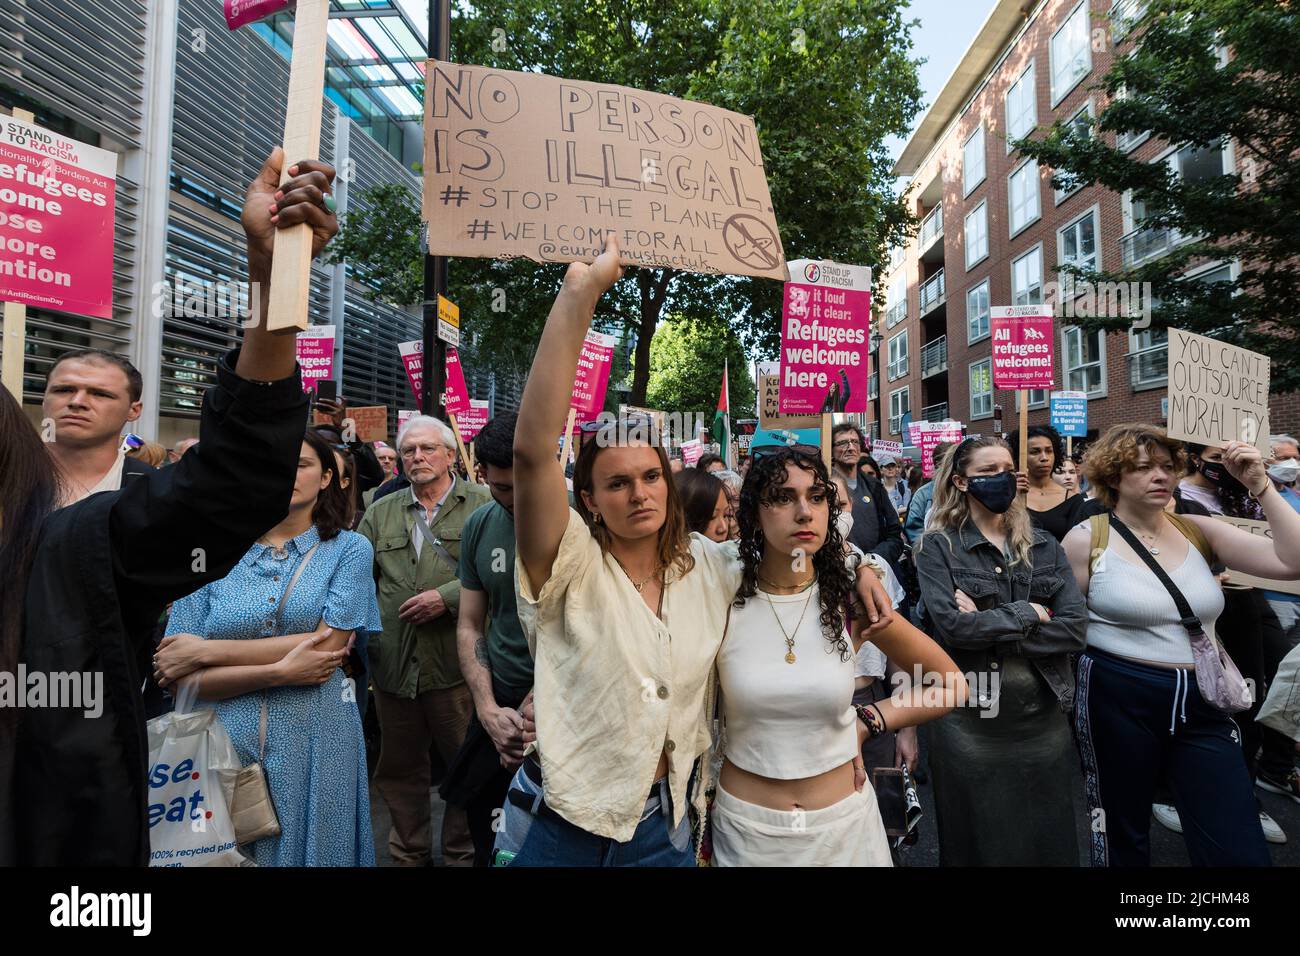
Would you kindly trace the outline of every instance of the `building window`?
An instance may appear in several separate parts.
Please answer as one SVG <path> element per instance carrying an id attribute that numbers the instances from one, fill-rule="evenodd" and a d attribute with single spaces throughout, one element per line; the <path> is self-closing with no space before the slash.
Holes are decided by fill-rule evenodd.
<path id="1" fill-rule="evenodd" d="M 992 415 L 993 396 L 993 389 L 991 373 L 991 359 L 985 359 L 969 365 L 970 416 L 972 420 L 988 417 Z"/>
<path id="2" fill-rule="evenodd" d="M 989 255 L 987 224 L 987 201 L 983 201 L 965 217 L 965 258 L 966 268 L 969 269 L 975 264 Z"/>
<path id="3" fill-rule="evenodd" d="M 1068 129 L 1072 132 L 1092 136 L 1093 107 L 1091 99 L 1066 124 Z M 1061 188 L 1054 188 L 1054 203 L 1058 205 L 1081 188 L 1082 183 L 1068 174 L 1056 171 L 1056 178 L 1066 180 Z"/>
<path id="4" fill-rule="evenodd" d="M 963 146 L 963 198 L 968 195 L 985 179 L 986 173 L 984 129 L 982 123 L 971 135 Z"/>
<path id="5" fill-rule="evenodd" d="M 1086 331 L 1077 327 L 1069 327 L 1063 331 L 1064 349 L 1064 386 L 1066 390 L 1086 392 L 1090 397 L 1102 394 L 1105 390 L 1104 359 L 1105 349 L 1104 332 L 1100 330 Z"/>
<path id="6" fill-rule="evenodd" d="M 1052 77 L 1052 102 L 1053 108 L 1091 69 L 1088 0 L 1084 0 L 1075 9 L 1052 37 L 1050 47 L 1050 58 Z"/>
<path id="7" fill-rule="evenodd" d="M 906 386 L 891 393 L 889 398 L 890 434 L 899 434 L 901 430 L 901 419 L 910 413 L 910 388 Z"/>
<path id="8" fill-rule="evenodd" d="M 1063 265 L 1071 265 L 1081 269 L 1095 271 L 1099 269 L 1097 234 L 1097 213 L 1095 209 L 1058 231 L 1058 260 Z M 1075 277 L 1063 271 L 1059 278 L 1063 298 L 1073 298 L 1076 294 L 1074 290 Z"/>
<path id="9" fill-rule="evenodd" d="M 1036 160 L 1029 160 L 1008 176 L 1008 194 L 1010 235 L 1014 236 L 1030 224 L 1040 218 L 1041 212 L 1039 196 L 1039 184 L 1038 165 Z"/>
<path id="10" fill-rule="evenodd" d="M 1147 4 L 1145 0 L 1115 0 L 1110 12 L 1112 24 L 1112 36 L 1114 43 L 1118 44 L 1129 32 L 1137 21 L 1145 12 Z"/>
<path id="11" fill-rule="evenodd" d="M 1150 130 L 1143 131 L 1127 131 L 1116 134 L 1116 149 L 1126 153 L 1131 151 L 1144 142 L 1150 137 Z M 1126 86 L 1122 84 L 1115 91 L 1114 97 L 1116 101 L 1129 98 Z"/>
<path id="12" fill-rule="evenodd" d="M 987 279 L 967 291 L 966 296 L 966 309 L 968 328 L 968 344 L 972 344 L 990 336 L 990 310 L 989 283 Z"/>
<path id="13" fill-rule="evenodd" d="M 888 379 L 892 381 L 908 374 L 909 368 L 908 343 L 908 331 L 905 329 L 899 334 L 888 340 Z"/>
<path id="14" fill-rule="evenodd" d="M 1129 361 L 1131 386 L 1136 390 L 1160 386 L 1167 384 L 1168 352 L 1168 329 L 1147 329 L 1131 332 Z"/>
<path id="15" fill-rule="evenodd" d="M 1042 275 L 1042 249 L 1041 244 L 1013 261 L 1012 266 L 1012 305 L 1040 304 L 1043 300 Z"/>
<path id="16" fill-rule="evenodd" d="M 889 266 L 890 272 L 896 269 L 903 263 L 905 256 L 905 249 L 901 246 L 893 246 L 890 251 Z"/>
<path id="17" fill-rule="evenodd" d="M 1008 152 L 1012 149 L 1012 142 L 1023 137 L 1033 130 L 1037 123 L 1036 106 L 1035 73 L 1034 63 L 1032 61 L 1016 82 L 1011 86 L 1006 95 L 1005 104 Z"/>
<path id="18" fill-rule="evenodd" d="M 888 306 L 886 314 L 886 328 L 891 328 L 907 317 L 906 272 L 897 274 L 891 282 L 888 295 Z"/>

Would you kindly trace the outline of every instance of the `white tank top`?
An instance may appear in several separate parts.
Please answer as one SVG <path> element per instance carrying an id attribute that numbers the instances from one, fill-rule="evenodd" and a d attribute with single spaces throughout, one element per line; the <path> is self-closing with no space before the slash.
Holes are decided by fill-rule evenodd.
<path id="1" fill-rule="evenodd" d="M 851 642 L 847 660 L 828 642 L 821 629 L 818 584 L 807 592 L 791 595 L 769 595 L 761 591 L 745 601 L 744 607 L 731 609 L 730 623 L 717 659 L 726 732 L 726 757 L 739 768 L 771 779 L 792 780 L 819 775 L 851 761 L 857 752 L 856 715 L 852 707 L 855 668 Z M 786 662 L 787 644 L 773 610 L 794 640 L 795 663 Z M 809 603 L 801 625 L 798 619 L 807 599 Z"/>
<path id="2" fill-rule="evenodd" d="M 1111 542 L 1096 563 L 1087 594 L 1088 613 L 1087 646 L 1123 657 L 1174 665 L 1190 665 L 1194 663 L 1189 639 L 1172 596 L 1146 564 L 1137 565 L 1117 554 Z M 1167 573 L 1199 619 L 1206 634 L 1214 639 L 1216 621 L 1224 609 L 1223 592 L 1199 550 L 1188 541 L 1188 555 L 1178 568 Z"/>

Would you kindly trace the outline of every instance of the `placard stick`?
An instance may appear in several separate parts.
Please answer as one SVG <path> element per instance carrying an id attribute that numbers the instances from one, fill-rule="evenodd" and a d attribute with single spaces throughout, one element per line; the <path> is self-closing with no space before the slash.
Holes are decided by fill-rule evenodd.
<path id="1" fill-rule="evenodd" d="M 296 11 L 283 143 L 284 157 L 281 184 L 291 179 L 288 169 L 298 161 L 319 158 L 329 9 L 329 0 L 299 0 Z M 276 231 L 269 293 L 268 330 L 302 330 L 307 328 L 313 236 L 310 225 L 302 225 Z"/>
<path id="2" fill-rule="evenodd" d="M 821 438 L 820 442 L 823 458 L 828 472 L 833 471 L 833 467 L 831 443 L 832 427 L 833 418 L 831 413 L 823 413 L 821 417 Z"/>
<path id="3" fill-rule="evenodd" d="M 473 480 L 473 474 L 470 461 L 466 447 L 462 439 L 455 414 L 449 414 L 448 416 L 457 444 L 462 462 L 465 466 L 467 475 Z"/>
<path id="4" fill-rule="evenodd" d="M 1027 474 L 1027 435 L 1028 389 L 1019 389 L 1019 422 L 1018 449 L 1019 471 Z"/>
<path id="5" fill-rule="evenodd" d="M 1072 458 L 1072 436 L 1067 436 L 1067 458 Z"/>
<path id="6" fill-rule="evenodd" d="M 576 408 L 571 406 L 567 418 L 559 460 L 562 465 L 567 465 L 572 449 L 572 434 L 576 417 Z"/>
<path id="7" fill-rule="evenodd" d="M 22 401 L 25 349 L 26 304 L 5 301 L 3 312 L 3 333 L 4 337 L 3 364 L 0 370 L 0 379 L 21 405 Z M 20 108 L 14 108 L 12 112 L 15 119 L 29 123 L 34 123 L 34 113 Z"/>

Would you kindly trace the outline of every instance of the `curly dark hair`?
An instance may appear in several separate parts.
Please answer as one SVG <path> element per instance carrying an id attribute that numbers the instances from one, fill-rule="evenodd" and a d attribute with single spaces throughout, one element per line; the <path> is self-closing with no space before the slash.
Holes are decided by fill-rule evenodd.
<path id="1" fill-rule="evenodd" d="M 838 651 L 842 660 L 848 660 L 851 654 L 845 631 L 846 611 L 854 595 L 855 579 L 844 563 L 844 542 L 836 524 L 842 503 L 821 459 L 792 449 L 782 449 L 776 452 L 755 457 L 742 486 L 737 517 L 740 528 L 739 551 L 743 566 L 741 583 L 734 602 L 734 607 L 743 607 L 747 599 L 756 595 L 758 590 L 757 573 L 766 545 L 759 510 L 773 501 L 774 493 L 789 479 L 789 468 L 793 466 L 812 473 L 815 487 L 820 487 L 826 495 L 829 507 L 826 541 L 811 559 L 819 588 L 822 632 L 833 649 Z"/>
<path id="2" fill-rule="evenodd" d="M 1030 425 L 1026 431 L 1026 443 L 1033 438 L 1047 438 L 1051 445 L 1053 457 L 1052 474 L 1059 473 L 1065 460 L 1064 442 L 1057 429 L 1049 425 Z M 1009 446 L 1013 449 L 1018 448 L 1019 434 L 1017 430 L 1011 434 L 1008 440 Z"/>

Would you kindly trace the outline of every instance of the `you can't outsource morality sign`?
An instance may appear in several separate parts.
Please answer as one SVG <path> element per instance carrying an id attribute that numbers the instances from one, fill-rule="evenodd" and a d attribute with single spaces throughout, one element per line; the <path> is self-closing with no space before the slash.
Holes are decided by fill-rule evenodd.
<path id="1" fill-rule="evenodd" d="M 619 86 L 429 60 L 426 72 L 424 217 L 429 224 L 430 254 L 482 257 L 525 257 L 541 262 L 591 261 L 602 251 L 607 230 L 616 234 L 625 264 L 662 267 L 701 273 L 749 275 L 786 280 L 788 275 L 753 118 L 705 104 Z"/>

